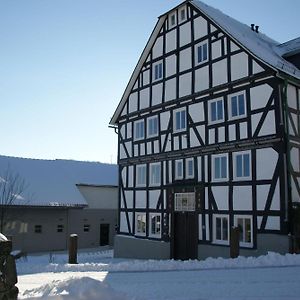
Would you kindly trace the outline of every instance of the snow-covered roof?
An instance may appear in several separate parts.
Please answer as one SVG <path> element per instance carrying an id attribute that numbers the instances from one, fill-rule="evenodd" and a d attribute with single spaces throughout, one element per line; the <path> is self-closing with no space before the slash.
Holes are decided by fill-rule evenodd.
<path id="1" fill-rule="evenodd" d="M 249 25 L 244 24 L 234 19 L 220 11 L 198 0 L 194 0 L 190 2 L 212 21 L 233 38 L 237 43 L 245 48 L 260 60 L 272 67 L 294 77 L 300 79 L 300 70 L 294 65 L 283 58 L 280 50 L 279 43 L 260 32 L 258 33 L 252 30 Z"/>
<path id="2" fill-rule="evenodd" d="M 287 42 L 285 47 L 281 44 L 262 33 L 253 31 L 249 25 L 244 24 L 225 14 L 219 10 L 204 3 L 198 0 L 193 0 L 189 2 L 203 13 L 209 19 L 229 35 L 238 44 L 242 47 L 247 50 L 259 60 L 265 63 L 274 69 L 281 71 L 298 79 L 300 79 L 300 70 L 282 57 L 288 51 L 282 50 L 289 47 L 298 47 L 299 49 L 300 38 Z M 110 124 L 114 126 L 117 122 L 117 120 L 134 85 L 151 48 L 152 47 L 164 21 L 168 12 L 160 17 L 144 49 L 136 67 L 125 90 L 120 102 L 111 119 Z"/>
<path id="3" fill-rule="evenodd" d="M 65 206 L 69 207 L 76 206 L 86 206 L 87 204 L 85 200 L 77 188 L 76 184 L 107 185 L 118 185 L 117 165 L 105 164 L 97 162 L 89 162 L 69 160 L 45 160 L 20 158 L 4 156 L 0 156 L 0 177 L 3 177 L 8 167 L 13 174 L 17 174 L 23 179 L 28 187 L 26 190 L 25 197 L 18 197 L 14 203 L 16 205 L 45 206 Z"/>
<path id="4" fill-rule="evenodd" d="M 283 56 L 287 56 L 296 54 L 300 53 L 300 37 L 294 39 L 279 45 L 276 47 L 278 52 Z"/>

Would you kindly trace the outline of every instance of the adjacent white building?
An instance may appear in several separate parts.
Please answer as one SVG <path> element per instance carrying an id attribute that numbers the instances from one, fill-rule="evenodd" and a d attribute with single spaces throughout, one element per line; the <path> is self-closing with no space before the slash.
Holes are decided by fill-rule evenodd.
<path id="1" fill-rule="evenodd" d="M 24 180 L 27 187 L 22 197 L 18 197 L 7 209 L 5 216 L 4 234 L 11 237 L 13 242 L 13 248 L 27 252 L 50 251 L 67 249 L 68 245 L 69 235 L 74 233 L 78 234 L 78 248 L 85 248 L 96 247 L 102 245 L 113 245 L 114 236 L 117 223 L 118 189 L 117 165 L 68 160 L 42 160 L 0 156 L 0 184 L 2 184 L 5 172 L 9 168 L 10 172 Z"/>

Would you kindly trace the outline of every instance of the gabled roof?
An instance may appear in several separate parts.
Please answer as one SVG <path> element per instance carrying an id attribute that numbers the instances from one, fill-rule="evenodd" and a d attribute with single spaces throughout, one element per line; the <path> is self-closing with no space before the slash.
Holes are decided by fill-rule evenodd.
<path id="1" fill-rule="evenodd" d="M 300 37 L 297 38 L 279 45 L 276 47 L 278 52 L 283 56 L 290 56 L 295 54 L 299 54 L 300 52 Z"/>
<path id="2" fill-rule="evenodd" d="M 199 10 L 209 19 L 218 26 L 225 32 L 240 46 L 247 50 L 259 60 L 270 66 L 272 68 L 294 77 L 300 80 L 300 70 L 282 57 L 286 53 L 282 49 L 286 48 L 264 34 L 253 31 L 249 26 L 238 21 L 225 14 L 219 10 L 212 7 L 198 0 L 189 1 L 195 8 Z M 152 46 L 169 12 L 160 17 L 145 47 L 127 86 L 119 104 L 110 121 L 110 125 L 115 125 L 129 95 L 131 90 L 135 83 Z M 299 39 L 295 39 L 293 43 L 287 42 L 289 46 L 297 44 L 299 47 Z"/>
<path id="3" fill-rule="evenodd" d="M 90 162 L 67 160 L 46 160 L 19 158 L 14 157 L 0 156 L 0 177 L 2 177 L 8 167 L 13 174 L 18 174 L 25 182 L 28 187 L 25 194 L 25 199 L 20 198 L 14 203 L 15 205 L 44 206 L 62 206 L 67 207 L 86 206 L 87 204 L 85 200 L 77 188 L 76 184 L 100 185 L 118 185 L 117 165 L 105 164 L 97 162 Z"/>

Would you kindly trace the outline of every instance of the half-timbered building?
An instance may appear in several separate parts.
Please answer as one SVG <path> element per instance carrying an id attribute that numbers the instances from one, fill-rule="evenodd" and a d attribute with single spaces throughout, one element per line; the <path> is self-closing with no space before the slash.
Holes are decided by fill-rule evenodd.
<path id="1" fill-rule="evenodd" d="M 123 256 L 184 259 L 229 255 L 230 229 L 237 225 L 240 229 L 240 246 L 242 255 L 257 255 L 269 251 L 288 252 L 288 234 L 293 231 L 291 216 L 292 206 L 300 201 L 300 69 L 300 38 L 281 44 L 261 33 L 257 25 L 246 25 L 199 1 L 186 1 L 160 17 L 145 47 L 110 123 L 117 128 L 119 145 L 119 227 L 115 242 L 115 256 Z"/>

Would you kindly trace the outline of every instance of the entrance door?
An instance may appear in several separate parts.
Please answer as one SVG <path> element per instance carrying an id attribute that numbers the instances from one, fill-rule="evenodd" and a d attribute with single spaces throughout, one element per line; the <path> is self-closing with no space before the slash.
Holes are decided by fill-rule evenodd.
<path id="1" fill-rule="evenodd" d="M 109 245 L 109 224 L 100 224 L 100 246 L 102 246 Z"/>
<path id="2" fill-rule="evenodd" d="M 183 260 L 192 259 L 196 259 L 198 255 L 198 217 L 195 211 L 195 193 L 175 193 L 175 201 L 173 219 L 174 217 L 173 224 L 174 232 L 173 243 L 173 255 L 174 259 L 179 259 Z"/>

